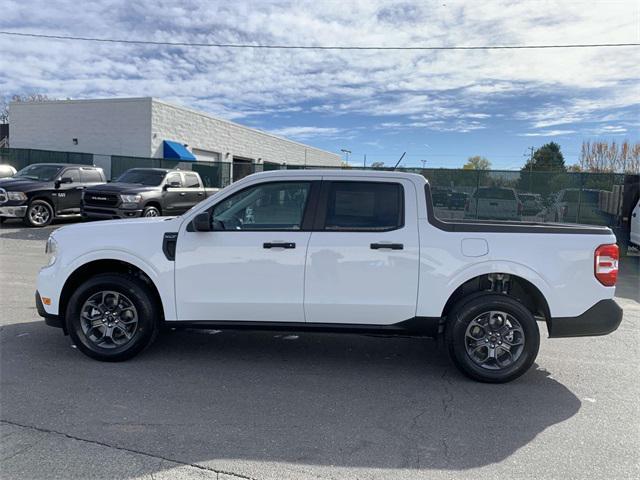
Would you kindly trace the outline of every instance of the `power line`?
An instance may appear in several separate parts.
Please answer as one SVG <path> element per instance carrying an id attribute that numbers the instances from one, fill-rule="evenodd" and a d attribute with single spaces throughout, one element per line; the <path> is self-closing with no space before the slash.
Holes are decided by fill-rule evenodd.
<path id="1" fill-rule="evenodd" d="M 487 45 L 453 46 L 330 46 L 258 44 L 212 43 L 186 42 L 172 42 L 89 37 L 18 32 L 0 31 L 0 35 L 76 41 L 144 45 L 182 47 L 203 47 L 226 48 L 244 49 L 248 48 L 259 49 L 317 50 L 381 50 L 404 51 L 427 51 L 450 50 L 500 50 L 525 49 L 587 48 L 612 47 L 638 47 L 640 43 L 607 43 L 585 44 L 549 44 L 527 45 Z"/>

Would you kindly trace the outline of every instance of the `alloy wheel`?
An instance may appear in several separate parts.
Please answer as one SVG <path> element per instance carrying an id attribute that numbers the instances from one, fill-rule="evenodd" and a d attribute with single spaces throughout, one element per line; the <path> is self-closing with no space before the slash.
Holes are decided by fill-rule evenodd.
<path id="1" fill-rule="evenodd" d="M 514 316 L 503 311 L 489 311 L 483 313 L 472 320 L 467 327 L 465 334 L 465 345 L 467 354 L 476 365 L 489 370 L 500 370 L 508 367 L 517 361 L 524 351 L 525 339 L 524 331 L 520 323 Z"/>
<path id="2" fill-rule="evenodd" d="M 95 345 L 102 348 L 116 348 L 125 345 L 132 340 L 135 335 L 138 325 L 138 311 L 130 299 L 122 293 L 114 291 L 101 291 L 90 296 L 82 305 L 80 324 L 85 337 Z"/>

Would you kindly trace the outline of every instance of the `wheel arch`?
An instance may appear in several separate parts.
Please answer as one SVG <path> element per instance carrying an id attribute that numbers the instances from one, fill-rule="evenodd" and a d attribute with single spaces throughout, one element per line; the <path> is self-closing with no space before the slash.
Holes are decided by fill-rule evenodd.
<path id="1" fill-rule="evenodd" d="M 160 201 L 156 199 L 152 199 L 148 201 L 143 205 L 143 210 L 148 207 L 154 207 L 158 209 L 161 215 L 163 211 Z"/>
<path id="2" fill-rule="evenodd" d="M 119 273 L 132 276 L 138 278 L 148 285 L 153 294 L 155 303 L 156 303 L 161 313 L 161 320 L 164 321 L 166 308 L 162 300 L 159 289 L 149 274 L 141 267 L 125 260 L 110 258 L 103 258 L 89 261 L 80 265 L 72 271 L 65 281 L 60 294 L 58 305 L 58 312 L 61 317 L 64 317 L 69 300 L 77 287 L 88 279 L 98 274 L 105 273 Z"/>
<path id="3" fill-rule="evenodd" d="M 484 273 L 477 273 L 470 275 L 458 282 L 456 287 L 448 298 L 443 308 L 441 316 L 444 320 L 460 299 L 475 295 L 480 295 L 484 293 L 500 293 L 515 298 L 522 303 L 538 318 L 543 318 L 548 327 L 551 316 L 548 298 L 543 291 L 547 290 L 533 279 L 517 273 L 513 273 L 510 269 L 488 271 Z"/>

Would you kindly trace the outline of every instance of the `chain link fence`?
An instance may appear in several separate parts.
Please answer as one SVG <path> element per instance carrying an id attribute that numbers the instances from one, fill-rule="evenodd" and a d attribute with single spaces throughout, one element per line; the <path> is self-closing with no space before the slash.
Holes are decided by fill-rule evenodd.
<path id="1" fill-rule="evenodd" d="M 427 178 L 431 185 L 436 214 L 443 219 L 478 219 L 581 223 L 609 226 L 617 230 L 628 228 L 628 218 L 639 196 L 638 175 L 629 175 L 610 173 L 554 172 L 414 168 L 399 168 L 398 171 L 418 173 Z M 328 168 L 310 165 L 291 165 L 218 162 L 182 162 L 164 159 L 120 156 L 110 156 L 111 179 L 115 179 L 128 169 L 138 167 L 177 168 L 199 172 L 205 186 L 212 188 L 221 188 L 245 176 L 256 172 L 283 169 L 305 169 Z M 0 152 L 0 163 L 7 163 L 19 169 L 33 163 L 65 163 L 94 164 L 93 154 L 26 149 L 2 148 Z M 336 167 L 337 168 L 364 169 L 360 167 Z M 392 170 L 383 167 L 376 170 Z"/>

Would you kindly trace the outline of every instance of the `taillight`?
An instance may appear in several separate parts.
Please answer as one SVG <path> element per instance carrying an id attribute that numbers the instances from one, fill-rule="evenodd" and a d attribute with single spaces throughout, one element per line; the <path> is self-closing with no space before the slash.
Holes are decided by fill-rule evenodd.
<path id="1" fill-rule="evenodd" d="M 619 250 L 617 244 L 607 244 L 599 246 L 595 251 L 594 268 L 594 273 L 599 282 L 606 286 L 615 286 L 617 280 L 618 270 Z"/>

